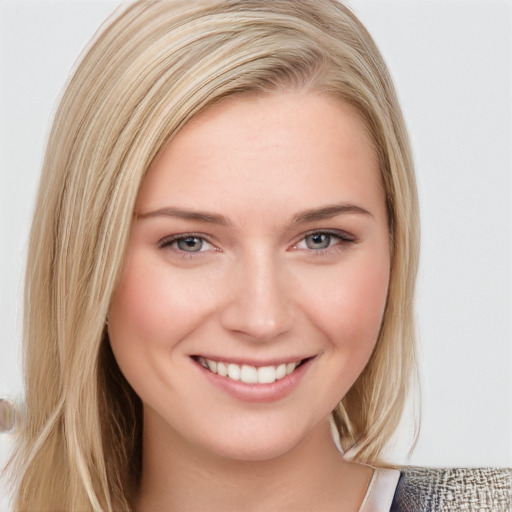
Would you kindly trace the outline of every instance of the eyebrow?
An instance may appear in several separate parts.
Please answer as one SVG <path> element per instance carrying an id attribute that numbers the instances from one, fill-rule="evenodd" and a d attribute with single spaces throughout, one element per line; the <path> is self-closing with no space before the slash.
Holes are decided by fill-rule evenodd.
<path id="1" fill-rule="evenodd" d="M 369 211 L 359 206 L 351 204 L 341 203 L 306 210 L 297 214 L 292 217 L 291 225 L 296 225 L 328 219 L 344 214 L 360 214 L 374 217 Z M 188 220 L 203 222 L 225 226 L 232 225 L 231 221 L 222 215 L 214 213 L 171 207 L 164 207 L 147 213 L 135 214 L 136 219 L 144 219 L 165 216 Z"/>
<path id="2" fill-rule="evenodd" d="M 292 220 L 292 224 L 296 225 L 320 220 L 329 219 L 344 214 L 360 214 L 372 217 L 374 216 L 367 210 L 359 206 L 351 204 L 342 203 L 340 204 L 336 204 L 328 205 L 323 207 L 306 210 L 295 215 Z"/>
<path id="3" fill-rule="evenodd" d="M 171 207 L 165 207 L 156 210 L 141 214 L 137 213 L 135 215 L 136 219 L 144 219 L 165 216 L 188 220 L 197 221 L 227 226 L 232 223 L 225 217 L 219 214 Z"/>

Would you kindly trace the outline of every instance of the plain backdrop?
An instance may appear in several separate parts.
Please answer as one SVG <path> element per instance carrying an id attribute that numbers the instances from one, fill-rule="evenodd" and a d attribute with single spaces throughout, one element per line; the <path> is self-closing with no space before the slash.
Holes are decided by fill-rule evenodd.
<path id="1" fill-rule="evenodd" d="M 392 459 L 413 464 L 445 466 L 512 466 L 512 326 L 511 232 L 512 96 L 512 3 L 506 0 L 401 0 L 352 0 L 349 4 L 373 35 L 391 70 L 409 128 L 416 162 L 422 213 L 422 254 L 417 305 L 421 353 L 423 411 L 421 436 L 413 457 L 406 461 L 407 420 Z M 43 1 L 3 0 L 0 9 L 0 397 L 22 398 L 19 364 L 22 277 L 27 235 L 49 122 L 58 97 L 72 65 L 103 19 L 114 10 L 119 1 Z M 0 434 L 0 463 L 5 460 L 11 440 L 8 434 Z M 8 510 L 6 497 L 0 499 L 0 511 Z"/>

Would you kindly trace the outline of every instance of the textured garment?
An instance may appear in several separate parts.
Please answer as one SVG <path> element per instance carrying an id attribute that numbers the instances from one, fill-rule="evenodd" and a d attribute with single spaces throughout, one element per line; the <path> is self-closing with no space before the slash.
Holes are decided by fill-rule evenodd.
<path id="1" fill-rule="evenodd" d="M 512 490 L 511 486 L 512 474 L 510 469 L 482 468 L 426 468 L 413 466 L 402 468 L 400 477 L 390 512 L 510 512 L 512 508 Z"/>

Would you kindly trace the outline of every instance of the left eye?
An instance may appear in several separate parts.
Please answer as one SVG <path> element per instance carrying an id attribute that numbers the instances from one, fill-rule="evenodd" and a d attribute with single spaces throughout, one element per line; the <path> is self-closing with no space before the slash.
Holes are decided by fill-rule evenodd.
<path id="1" fill-rule="evenodd" d="M 336 245 L 346 242 L 352 242 L 353 239 L 347 235 L 324 232 L 316 232 L 307 235 L 298 242 L 295 246 L 296 249 L 301 249 L 317 251 L 324 250 Z"/>
<path id="2" fill-rule="evenodd" d="M 330 247 L 331 243 L 333 237 L 329 234 L 323 233 L 317 233 L 310 235 L 306 236 L 304 240 L 307 248 L 315 250 L 316 249 L 324 249 Z"/>

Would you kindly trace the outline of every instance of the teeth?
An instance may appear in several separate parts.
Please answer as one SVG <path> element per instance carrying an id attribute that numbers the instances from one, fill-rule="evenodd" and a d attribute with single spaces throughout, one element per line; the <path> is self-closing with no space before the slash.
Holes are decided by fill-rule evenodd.
<path id="1" fill-rule="evenodd" d="M 200 357 L 197 359 L 200 364 L 207 369 L 209 369 L 208 364 L 205 358 Z"/>
<path id="2" fill-rule="evenodd" d="M 228 367 L 228 375 L 230 379 L 236 380 L 240 380 L 240 375 L 241 371 L 240 366 L 239 366 L 235 364 L 229 364 Z"/>
<path id="3" fill-rule="evenodd" d="M 289 363 L 287 363 L 286 368 L 286 373 L 289 374 L 293 372 L 299 363 L 293 362 Z"/>
<path id="4" fill-rule="evenodd" d="M 276 380 L 280 379 L 286 376 L 287 374 L 287 365 L 284 363 L 277 366 L 275 372 L 275 376 Z M 295 363 L 291 363 L 294 365 L 296 364 Z M 295 365 L 294 367 L 293 369 L 295 369 Z"/>
<path id="5" fill-rule="evenodd" d="M 217 362 L 217 373 L 221 376 L 225 377 L 228 375 L 228 371 L 227 367 L 224 363 L 220 362 Z"/>
<path id="6" fill-rule="evenodd" d="M 243 382 L 247 384 L 267 384 L 283 378 L 292 373 L 300 363 L 300 361 L 288 363 L 284 363 L 274 366 L 256 367 L 248 365 L 240 365 L 211 360 L 198 356 L 197 360 L 203 367 L 220 376 Z"/>
<path id="7" fill-rule="evenodd" d="M 258 382 L 261 383 L 271 383 L 275 381 L 276 380 L 276 376 L 275 367 L 271 366 L 266 366 L 268 367 L 262 367 L 258 368 Z"/>
<path id="8" fill-rule="evenodd" d="M 245 383 L 258 383 L 259 379 L 258 378 L 258 371 L 255 367 L 246 365 L 242 365 L 240 375 L 240 380 Z"/>

